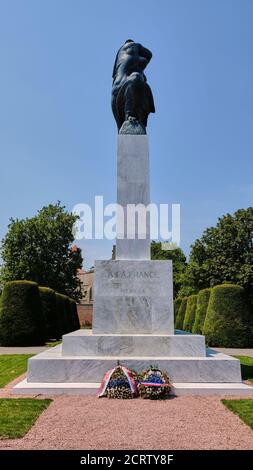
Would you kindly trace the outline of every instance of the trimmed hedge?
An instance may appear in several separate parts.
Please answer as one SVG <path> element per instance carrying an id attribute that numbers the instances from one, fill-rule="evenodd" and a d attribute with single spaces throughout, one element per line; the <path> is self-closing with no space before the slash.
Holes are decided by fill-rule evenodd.
<path id="1" fill-rule="evenodd" d="M 183 297 L 181 300 L 181 302 L 176 319 L 175 329 L 183 330 L 183 326 L 185 314 L 186 310 L 187 302 L 188 297 Z"/>
<path id="2" fill-rule="evenodd" d="M 186 309 L 185 316 L 183 324 L 183 328 L 186 332 L 187 331 L 191 332 L 194 324 L 195 318 L 196 309 L 197 303 L 197 297 L 199 297 L 195 294 L 188 297 Z"/>
<path id="3" fill-rule="evenodd" d="M 10 281 L 5 284 L 1 298 L 0 313 L 0 344 L 3 346 L 28 346 L 41 345 L 45 344 L 46 336 L 46 330 L 45 319 L 42 310 L 38 284 L 30 281 Z"/>
<path id="4" fill-rule="evenodd" d="M 56 305 L 56 298 L 55 291 L 47 287 L 39 287 L 40 296 L 41 300 L 43 314 L 44 314 L 46 326 L 46 337 L 48 341 L 54 339 L 58 340 L 61 335 L 61 325 L 60 323 Z"/>
<path id="5" fill-rule="evenodd" d="M 253 334 L 252 315 L 249 308 L 245 292 L 243 288 L 237 285 L 228 284 L 224 284 L 212 288 L 205 321 L 203 329 L 203 333 L 206 337 L 207 343 L 212 346 L 240 348 L 249 347 L 253 347 Z"/>
<path id="6" fill-rule="evenodd" d="M 60 325 L 60 334 L 62 335 L 66 334 L 70 332 L 70 306 L 69 301 L 67 296 L 62 294 L 56 293 L 56 302 L 57 314 L 59 319 Z"/>
<path id="7" fill-rule="evenodd" d="M 77 306 L 76 301 L 70 298 L 69 301 L 70 301 L 71 315 L 71 331 L 75 331 L 79 329 L 80 329 L 80 324 L 77 310 Z"/>
<path id="8" fill-rule="evenodd" d="M 203 328 L 204 323 L 207 311 L 209 301 L 211 290 L 211 288 L 207 288 L 202 290 L 198 293 L 195 320 L 192 330 L 193 335 L 194 334 L 202 334 Z"/>
<path id="9" fill-rule="evenodd" d="M 176 298 L 178 299 L 174 300 L 174 323 L 176 323 L 176 321 L 178 313 L 182 300 L 182 298 Z"/>

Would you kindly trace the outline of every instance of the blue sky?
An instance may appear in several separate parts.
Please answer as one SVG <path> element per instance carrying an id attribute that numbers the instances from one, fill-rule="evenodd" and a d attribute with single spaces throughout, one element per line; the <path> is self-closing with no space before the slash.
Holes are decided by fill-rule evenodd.
<path id="1" fill-rule="evenodd" d="M 44 205 L 59 200 L 71 210 L 74 204 L 81 202 L 93 204 L 95 195 L 103 195 L 106 203 L 114 202 L 116 190 L 116 129 L 110 107 L 111 79 L 112 67 L 117 50 L 126 39 L 133 38 L 152 50 L 153 58 L 146 72 L 153 91 L 157 113 L 150 116 L 148 132 L 150 143 L 151 169 L 151 194 L 153 203 L 181 203 L 181 246 L 188 254 L 190 245 L 207 226 L 214 225 L 222 214 L 252 205 L 253 191 L 253 28 L 253 2 L 249 0 L 130 0 L 123 2 L 111 0 L 0 0 L 0 51 L 1 63 L 0 86 L 0 122 L 1 192 L 0 237 L 5 235 L 9 218 L 31 216 Z M 98 241 L 82 243 L 86 267 L 93 263 L 94 258 L 108 258 L 111 252 L 111 242 Z"/>

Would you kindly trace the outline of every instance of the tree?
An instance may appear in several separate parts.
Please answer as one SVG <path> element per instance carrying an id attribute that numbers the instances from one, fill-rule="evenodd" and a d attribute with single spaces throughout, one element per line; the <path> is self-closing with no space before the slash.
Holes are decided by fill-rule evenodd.
<path id="1" fill-rule="evenodd" d="M 246 209 L 241 209 L 237 211 L 232 215 L 228 214 L 218 219 L 217 227 L 212 227 L 205 230 L 201 238 L 197 240 L 192 246 L 188 265 L 183 277 L 183 287 L 180 292 L 181 295 L 192 293 L 196 293 L 202 289 L 224 283 L 232 283 L 243 286 L 253 300 L 253 207 Z"/>
<path id="2" fill-rule="evenodd" d="M 48 287 L 58 292 L 68 295 L 77 300 L 81 297 L 81 293 L 80 282 L 77 276 L 77 269 L 82 266 L 82 258 L 80 249 L 72 246 L 74 239 L 72 231 L 73 224 L 77 220 L 77 216 L 67 212 L 64 205 L 62 207 L 59 201 L 57 204 L 44 207 L 33 217 L 20 220 L 16 219 L 11 219 L 6 236 L 2 241 L 1 253 L 3 261 L 3 265 L 1 269 L 1 283 L 4 285 L 7 281 L 18 280 L 29 280 L 34 281 L 43 286 Z"/>
<path id="3" fill-rule="evenodd" d="M 172 260 L 173 264 L 173 282 L 174 298 L 176 298 L 180 289 L 182 281 L 182 276 L 185 270 L 186 266 L 186 258 L 181 248 L 176 248 L 173 250 L 163 250 L 161 242 L 152 241 L 151 246 L 151 258 L 154 260 Z"/>

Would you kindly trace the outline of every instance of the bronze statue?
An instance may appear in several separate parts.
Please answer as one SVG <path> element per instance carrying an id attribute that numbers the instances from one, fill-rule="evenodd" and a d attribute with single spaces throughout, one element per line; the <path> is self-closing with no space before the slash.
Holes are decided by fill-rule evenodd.
<path id="1" fill-rule="evenodd" d="M 152 92 L 147 82 L 144 70 L 152 57 L 152 53 L 140 44 L 128 39 L 119 50 L 116 57 L 113 72 L 112 99 L 112 109 L 118 127 L 119 133 L 136 134 L 145 134 L 146 130 L 148 115 L 155 112 L 154 102 Z"/>

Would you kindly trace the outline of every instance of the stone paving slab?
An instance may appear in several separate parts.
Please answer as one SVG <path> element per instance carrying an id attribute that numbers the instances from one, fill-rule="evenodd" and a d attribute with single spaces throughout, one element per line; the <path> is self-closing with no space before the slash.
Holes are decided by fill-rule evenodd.
<path id="1" fill-rule="evenodd" d="M 48 349 L 48 347 L 46 346 L 33 346 L 31 347 L 0 347 L 0 355 L 22 354 L 37 354 L 42 352 Z"/>
<path id="2" fill-rule="evenodd" d="M 228 348 L 212 348 L 214 349 L 225 354 L 235 356 L 246 356 L 253 357 L 253 349 L 245 348 L 246 349 Z"/>

